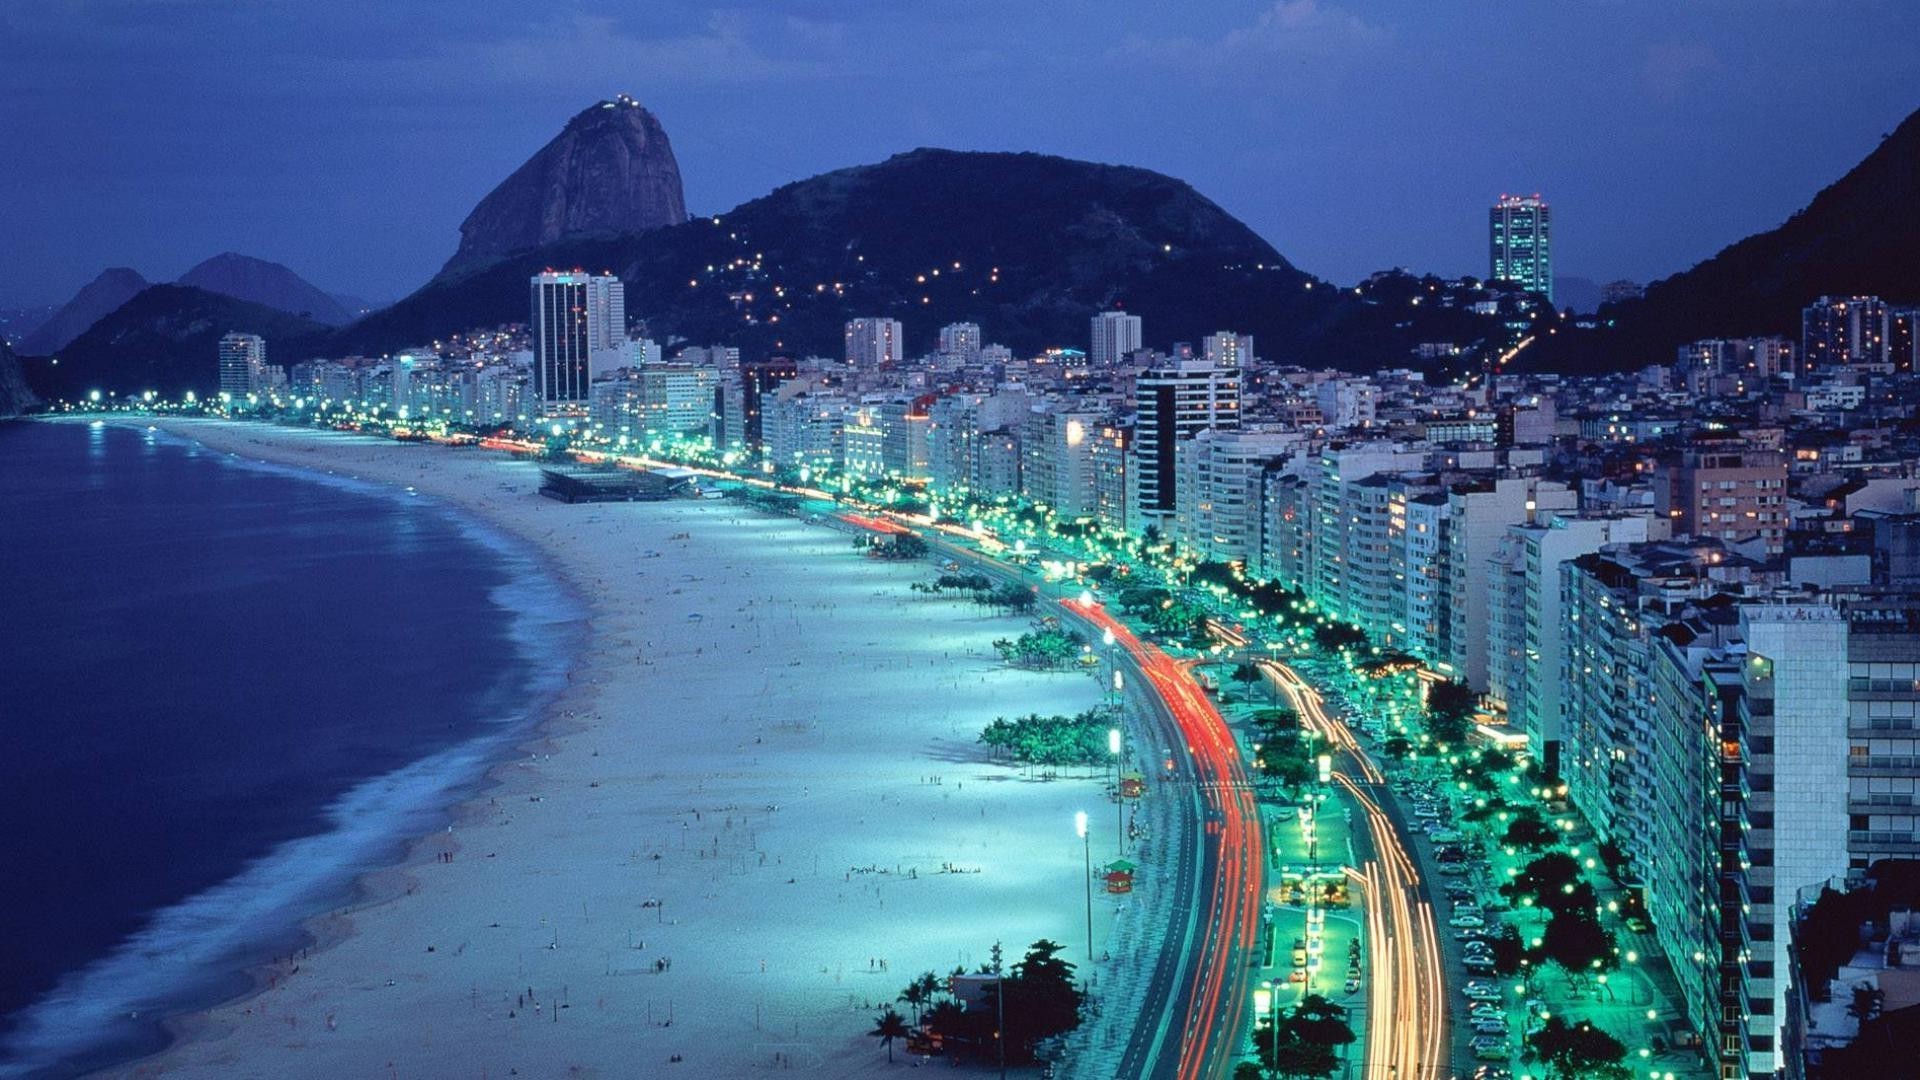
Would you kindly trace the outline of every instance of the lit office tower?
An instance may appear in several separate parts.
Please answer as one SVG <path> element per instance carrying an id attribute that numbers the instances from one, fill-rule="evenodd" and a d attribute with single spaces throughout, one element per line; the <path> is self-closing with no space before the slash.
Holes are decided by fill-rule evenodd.
<path id="1" fill-rule="evenodd" d="M 1239 335 L 1225 330 L 1207 336 L 1202 343 L 1203 356 L 1218 366 L 1240 368 L 1248 367 L 1253 359 L 1253 338 L 1249 335 Z"/>
<path id="2" fill-rule="evenodd" d="M 1142 373 L 1136 381 L 1136 415 L 1132 468 L 1129 478 L 1136 513 L 1129 523 L 1141 528 L 1157 524 L 1165 534 L 1175 514 L 1178 461 L 1177 443 L 1207 429 L 1239 429 L 1240 370 L 1221 367 L 1200 359 L 1177 361 Z"/>
<path id="3" fill-rule="evenodd" d="M 903 356 L 903 334 L 901 322 L 887 318 L 866 317 L 850 320 L 845 325 L 846 360 L 849 365 L 859 370 L 873 370 L 898 366 Z"/>
<path id="4" fill-rule="evenodd" d="M 1878 297 L 1867 296 L 1845 297 L 1823 296 L 1802 310 L 1802 371 L 1814 371 L 1825 367 L 1883 363 L 1888 360 L 1890 331 L 1889 306 Z"/>
<path id="5" fill-rule="evenodd" d="M 939 333 L 939 353 L 956 357 L 967 363 L 974 363 L 979 360 L 982 346 L 982 331 L 977 323 L 963 322 L 943 326 Z"/>
<path id="6" fill-rule="evenodd" d="M 1091 338 L 1088 358 L 1091 365 L 1096 367 L 1117 365 L 1130 353 L 1142 347 L 1142 322 L 1140 317 L 1117 311 L 1106 311 L 1094 316 L 1091 321 Z"/>
<path id="7" fill-rule="evenodd" d="M 536 396 L 547 412 L 585 409 L 590 397 L 590 357 L 593 351 L 617 348 L 625 337 L 624 287 L 617 277 L 573 273 L 546 272 L 531 277 L 531 328 L 534 347 Z"/>
<path id="8" fill-rule="evenodd" d="M 1543 294 L 1550 303 L 1553 299 L 1550 208 L 1540 195 L 1518 196 L 1503 194 L 1490 211 L 1491 280 L 1515 283 L 1531 291 Z"/>
<path id="9" fill-rule="evenodd" d="M 220 339 L 218 350 L 219 364 L 219 391 L 237 400 L 253 392 L 255 382 L 265 367 L 265 342 L 259 335 L 235 332 L 227 334 Z"/>

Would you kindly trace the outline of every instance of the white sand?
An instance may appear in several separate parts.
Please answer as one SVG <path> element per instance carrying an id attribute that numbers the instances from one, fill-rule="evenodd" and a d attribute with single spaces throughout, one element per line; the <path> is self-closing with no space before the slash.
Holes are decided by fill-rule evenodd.
<path id="1" fill-rule="evenodd" d="M 1099 701 L 1099 686 L 1083 674 L 1025 674 L 1000 665 L 988 644 L 1023 623 L 907 591 L 930 567 L 862 559 L 837 530 L 745 512 L 729 501 L 566 506 L 534 495 L 535 468 L 494 454 L 250 425 L 168 420 L 164 426 L 219 450 L 417 488 L 532 543 L 590 599 L 592 636 L 543 740 L 494 773 L 498 786 L 460 810 L 454 830 L 420 840 L 401 868 L 368 878 L 369 902 L 313 921 L 323 945 L 273 971 L 270 989 L 180 1022 L 183 1042 L 122 1073 L 145 1076 L 378 1077 L 741 1076 L 773 1068 L 777 1052 L 799 1070 L 848 1077 L 886 1068 L 884 1051 L 867 1034 L 876 1010 L 918 972 L 979 964 L 996 938 L 1013 958 L 1040 936 L 1063 941 L 1076 964 L 1084 957 L 1082 850 L 1071 824 L 1075 809 L 1093 815 L 1096 863 L 1111 856 L 1112 809 L 1096 780 L 1038 782 L 982 760 L 975 736 L 994 715 L 1079 711 Z M 1113 908 L 1096 895 L 1096 943 L 1107 946 Z M 949 862 L 978 873 L 941 874 Z"/>

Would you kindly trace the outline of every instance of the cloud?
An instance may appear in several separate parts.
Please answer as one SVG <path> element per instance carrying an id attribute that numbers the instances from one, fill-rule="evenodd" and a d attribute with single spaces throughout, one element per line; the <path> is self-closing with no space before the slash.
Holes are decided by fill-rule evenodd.
<path id="1" fill-rule="evenodd" d="M 1724 70 L 1725 65 L 1712 47 L 1700 42 L 1668 41 L 1649 46 L 1641 66 L 1641 78 L 1656 100 L 1670 104 L 1683 100 L 1693 91 L 1699 82 Z"/>
<path id="2" fill-rule="evenodd" d="M 475 75 L 494 81 L 544 83 L 561 73 L 574 80 L 600 80 L 615 88 L 639 81 L 649 85 L 750 85 L 830 76 L 841 70 L 847 44 L 844 24 L 795 16 L 766 17 L 735 10 L 709 12 L 703 26 L 673 34 L 657 35 L 635 32 L 613 17 L 582 14 L 554 21 L 530 33 L 483 42 L 467 58 Z"/>
<path id="3" fill-rule="evenodd" d="M 1368 22 L 1356 14 L 1318 0 L 1277 0 L 1262 10 L 1252 23 L 1234 28 L 1217 37 L 1204 40 L 1190 37 L 1155 39 L 1134 35 L 1125 40 L 1116 51 L 1132 59 L 1148 59 L 1198 72 L 1246 62 L 1280 59 L 1337 58 L 1386 44 L 1392 38 L 1389 28 Z"/>

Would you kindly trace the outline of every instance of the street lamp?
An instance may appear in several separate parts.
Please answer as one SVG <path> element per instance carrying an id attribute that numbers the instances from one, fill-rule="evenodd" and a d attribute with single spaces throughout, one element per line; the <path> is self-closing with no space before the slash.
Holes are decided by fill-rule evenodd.
<path id="1" fill-rule="evenodd" d="M 1087 959 L 1090 963 L 1093 959 L 1093 945 L 1091 901 L 1090 835 L 1088 817 L 1086 811 L 1078 811 L 1075 816 L 1075 825 L 1077 834 L 1083 841 L 1084 877 L 1086 904 Z"/>
<path id="2" fill-rule="evenodd" d="M 1123 799 L 1119 784 L 1118 770 L 1119 758 L 1122 748 L 1122 736 L 1120 730 L 1116 727 L 1108 730 L 1108 747 L 1113 768 L 1113 795 L 1116 808 L 1116 852 L 1124 856 L 1125 842 Z"/>

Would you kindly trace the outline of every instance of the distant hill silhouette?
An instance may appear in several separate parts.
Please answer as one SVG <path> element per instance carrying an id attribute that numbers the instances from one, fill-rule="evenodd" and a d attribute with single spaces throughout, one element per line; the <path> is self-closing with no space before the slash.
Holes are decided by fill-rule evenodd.
<path id="1" fill-rule="evenodd" d="M 97 320 L 116 309 L 151 284 L 137 271 L 127 267 L 114 267 L 104 270 L 30 334 L 20 342 L 19 351 L 22 355 L 41 356 L 53 353 L 84 333 Z"/>
<path id="2" fill-rule="evenodd" d="M 13 352 L 4 342 L 0 342 L 0 418 L 14 416 L 26 411 L 38 402 L 35 395 L 29 387 L 20 363 Z"/>
<path id="3" fill-rule="evenodd" d="M 979 153 L 920 148 L 876 164 L 839 170 L 785 186 L 720 215 L 638 235 L 552 244 L 463 275 L 448 275 L 341 332 L 341 351 L 388 350 L 481 325 L 526 321 L 528 276 L 548 267 L 612 271 L 625 280 L 629 316 L 645 320 L 654 337 L 738 344 L 750 355 L 776 348 L 837 354 L 845 320 L 858 316 L 891 316 L 903 321 L 911 353 L 931 348 L 943 323 L 979 321 L 989 338 L 1026 352 L 1061 345 L 1085 348 L 1091 315 L 1118 306 L 1144 317 L 1148 341 L 1163 345 L 1224 329 L 1254 334 L 1259 352 L 1274 361 L 1337 365 L 1403 363 L 1418 340 L 1467 340 L 1491 328 L 1462 313 L 1416 308 L 1388 310 L 1302 273 L 1257 234 L 1185 183 L 1151 171 L 1028 153 Z"/>
<path id="4" fill-rule="evenodd" d="M 190 390 L 205 393 L 217 388 L 217 342 L 230 331 L 258 333 L 267 339 L 269 363 L 290 363 L 316 355 L 327 339 L 329 327 L 274 308 L 189 286 L 165 284 L 151 286 L 99 321 L 50 360 L 37 361 L 28 368 L 29 379 L 43 397 L 79 400 L 95 388 L 112 397 L 149 391 L 173 397 Z"/>
<path id="5" fill-rule="evenodd" d="M 1649 285 L 1643 298 L 1607 306 L 1601 313 L 1617 321 L 1617 339 L 1609 351 L 1629 363 L 1671 362 L 1674 346 L 1703 337 L 1783 334 L 1798 338 L 1800 309 L 1822 294 L 1877 295 L 1889 300 L 1920 302 L 1920 112 L 1914 113 L 1846 175 L 1817 194 L 1808 205 L 1777 228 L 1743 239 L 1690 269 Z"/>
<path id="6" fill-rule="evenodd" d="M 331 296 L 311 284 L 284 265 L 227 251 L 206 260 L 181 275 L 176 284 L 195 287 L 315 320 L 330 325 L 342 325 L 352 320 L 352 313 Z"/>

